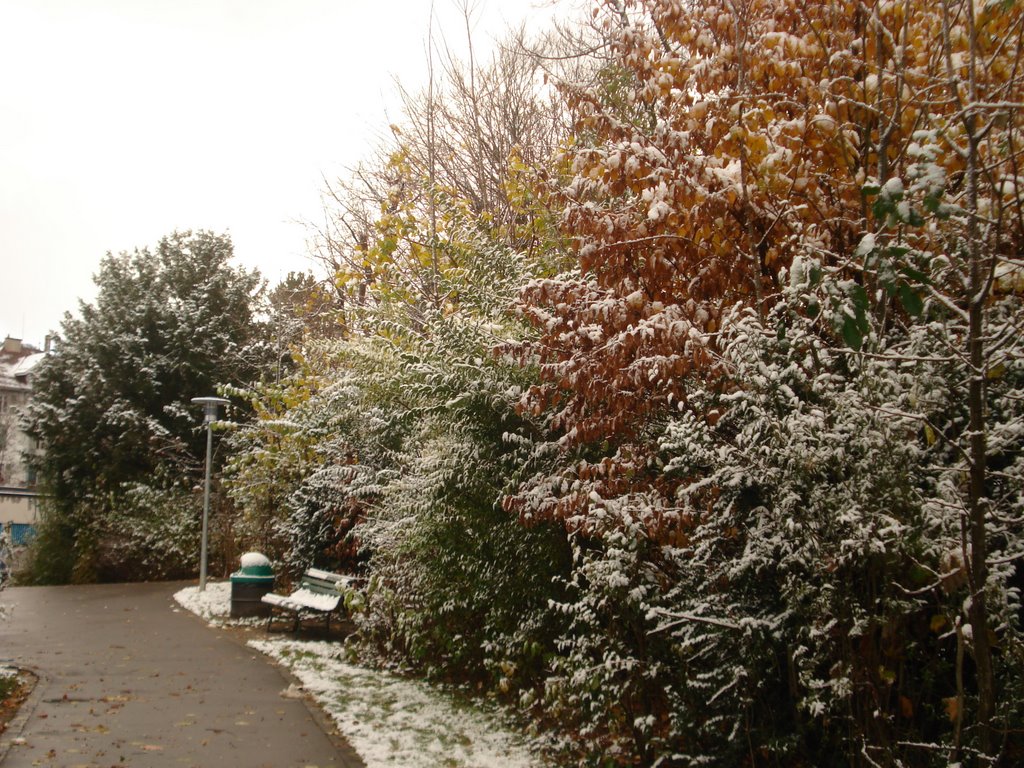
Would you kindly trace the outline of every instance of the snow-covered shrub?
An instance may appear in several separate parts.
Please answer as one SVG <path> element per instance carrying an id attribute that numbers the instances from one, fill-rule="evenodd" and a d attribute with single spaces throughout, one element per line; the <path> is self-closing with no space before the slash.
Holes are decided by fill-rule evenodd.
<path id="1" fill-rule="evenodd" d="M 313 470 L 288 497 L 286 503 L 287 517 L 278 524 L 277 530 L 281 538 L 288 543 L 283 557 L 290 570 L 297 572 L 312 565 L 336 569 L 354 567 L 357 559 L 357 545 L 350 535 L 355 524 L 362 516 L 364 506 L 359 497 L 358 487 L 353 488 L 354 482 L 367 472 L 358 465 L 327 464 Z"/>
<path id="2" fill-rule="evenodd" d="M 831 759 L 850 749 L 890 749 L 897 734 L 921 736 L 917 726 L 934 717 L 899 702 L 935 700 L 939 694 L 908 664 L 928 661 L 947 644 L 928 628 L 935 600 L 933 577 L 943 552 L 955 543 L 957 528 L 951 516 L 928 517 L 922 501 L 929 488 L 924 456 L 911 427 L 887 417 L 883 408 L 901 389 L 897 365 L 855 356 L 823 339 L 813 325 L 780 303 L 765 324 L 752 312 L 737 312 L 724 327 L 723 358 L 736 385 L 728 392 L 694 389 L 689 404 L 693 409 L 668 426 L 662 441 L 665 473 L 684 479 L 676 494 L 683 515 L 694 521 L 665 620 L 687 659 L 700 659 L 705 670 L 688 682 L 691 707 L 704 700 L 697 751 L 715 749 L 724 728 L 750 748 L 798 756 L 816 744 L 817 759 Z M 825 724 L 846 718 L 847 729 Z"/>
<path id="3" fill-rule="evenodd" d="M 599 755 L 610 764 L 652 764 L 672 751 L 678 730 L 673 721 L 680 710 L 677 693 L 684 684 L 687 668 L 681 664 L 670 634 L 658 632 L 659 612 L 665 609 L 666 585 L 678 567 L 675 551 L 650 540 L 634 515 L 642 500 L 625 498 L 604 502 L 606 515 L 617 518 L 615 527 L 600 539 L 573 536 L 573 569 L 563 598 L 552 603 L 552 610 L 566 621 L 564 633 L 557 639 L 541 705 L 545 715 L 560 724 L 574 752 L 594 758 Z"/>
<path id="4" fill-rule="evenodd" d="M 368 503 L 378 495 L 377 470 L 388 465 L 393 438 L 383 429 L 367 393 L 382 355 L 366 340 L 329 340 L 308 345 L 296 358 L 296 370 L 282 381 L 257 387 L 248 394 L 256 408 L 257 420 L 230 433 L 228 440 L 233 453 L 226 467 L 225 485 L 232 500 L 240 507 L 235 532 L 246 548 L 256 548 L 282 563 L 294 576 L 313 565 L 335 570 L 350 570 L 356 566 L 355 543 L 348 534 Z"/>
<path id="5" fill-rule="evenodd" d="M 152 484 L 134 483 L 125 485 L 115 507 L 103 507 L 102 514 L 92 512 L 87 504 L 80 505 L 73 518 L 65 512 L 55 513 L 45 499 L 40 510 L 36 536 L 31 547 L 26 580 L 39 584 L 172 578 L 183 578 L 197 571 L 202 504 L 202 495 L 178 484 L 166 483 L 154 478 Z M 219 553 L 220 547 L 212 547 L 211 552 Z"/>
<path id="6" fill-rule="evenodd" d="M 102 566 L 97 575 L 103 582 L 142 577 L 148 580 L 184 578 L 195 573 L 199 557 L 198 544 L 200 537 L 202 506 L 202 494 L 174 485 L 167 487 L 134 484 L 126 488 L 123 502 L 109 514 L 105 525 L 97 534 Z"/>
<path id="7" fill-rule="evenodd" d="M 543 674 L 542 657 L 553 631 L 547 600 L 558 592 L 552 578 L 567 573 L 568 553 L 564 533 L 547 525 L 525 530 L 500 505 L 507 481 L 522 460 L 518 436 L 527 426 L 513 408 L 523 374 L 517 368 L 486 357 L 494 329 L 457 318 L 437 319 L 430 338 L 401 351 L 387 375 L 399 385 L 390 391 L 396 399 L 376 402 L 382 416 L 409 428 L 390 468 L 379 475 L 381 496 L 355 531 L 370 558 L 371 589 L 361 628 L 365 638 L 402 663 L 453 680 L 489 681 L 496 690 L 509 693 L 537 685 Z"/>

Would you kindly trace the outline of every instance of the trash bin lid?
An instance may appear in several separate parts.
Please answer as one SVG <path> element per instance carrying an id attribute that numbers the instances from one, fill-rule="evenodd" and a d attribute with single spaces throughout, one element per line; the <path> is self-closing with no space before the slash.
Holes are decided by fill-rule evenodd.
<path id="1" fill-rule="evenodd" d="M 231 576 L 233 581 L 236 576 L 244 577 L 273 578 L 273 573 L 269 559 L 260 553 L 252 552 L 243 554 L 240 562 L 241 568 Z"/>

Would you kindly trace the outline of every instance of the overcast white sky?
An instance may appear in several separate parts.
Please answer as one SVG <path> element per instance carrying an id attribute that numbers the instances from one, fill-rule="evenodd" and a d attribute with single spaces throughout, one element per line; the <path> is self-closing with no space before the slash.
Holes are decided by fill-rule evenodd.
<path id="1" fill-rule="evenodd" d="M 412 92 L 425 82 L 427 33 L 432 4 L 436 25 L 450 41 L 465 38 L 457 0 L 291 0 L 1 0 L 0 5 L 0 287 L 0 332 L 40 345 L 49 329 L 57 329 L 65 310 L 77 313 L 78 299 L 94 299 L 93 276 L 103 255 L 151 245 L 177 228 L 231 233 L 239 263 L 258 269 L 273 283 L 293 270 L 312 267 L 305 255 L 306 231 L 300 222 L 318 218 L 322 176 L 335 177 L 366 155 L 397 113 L 396 78 Z M 479 57 L 510 24 L 544 25 L 550 13 L 544 0 L 475 0 L 474 44 Z"/>

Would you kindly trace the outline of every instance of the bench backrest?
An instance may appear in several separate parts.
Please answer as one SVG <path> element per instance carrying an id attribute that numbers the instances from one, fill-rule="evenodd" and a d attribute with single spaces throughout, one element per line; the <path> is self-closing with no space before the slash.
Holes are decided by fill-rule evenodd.
<path id="1" fill-rule="evenodd" d="M 343 586 L 347 586 L 350 581 L 350 577 L 313 568 L 309 568 L 303 575 L 301 581 L 301 586 L 314 592 L 322 594 L 338 595 L 341 590 L 337 586 L 340 582 Z"/>

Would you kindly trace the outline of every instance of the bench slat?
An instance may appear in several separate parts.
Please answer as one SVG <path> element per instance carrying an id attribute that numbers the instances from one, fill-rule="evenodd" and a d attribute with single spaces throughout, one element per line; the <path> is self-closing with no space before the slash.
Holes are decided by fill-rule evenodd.
<path id="1" fill-rule="evenodd" d="M 304 574 L 310 577 L 328 582 L 334 583 L 341 582 L 346 582 L 350 579 L 347 576 L 315 568 L 309 568 Z"/>
<path id="2" fill-rule="evenodd" d="M 300 589 L 287 596 L 269 594 L 262 597 L 262 601 L 272 605 L 293 610 L 311 610 L 323 612 L 336 610 L 341 598 L 341 594 L 327 595 L 304 589 Z"/>
<path id="3" fill-rule="evenodd" d="M 301 587 L 327 594 L 338 594 L 340 591 L 335 582 L 327 582 L 319 580 L 310 579 L 304 576 L 301 581 Z"/>

